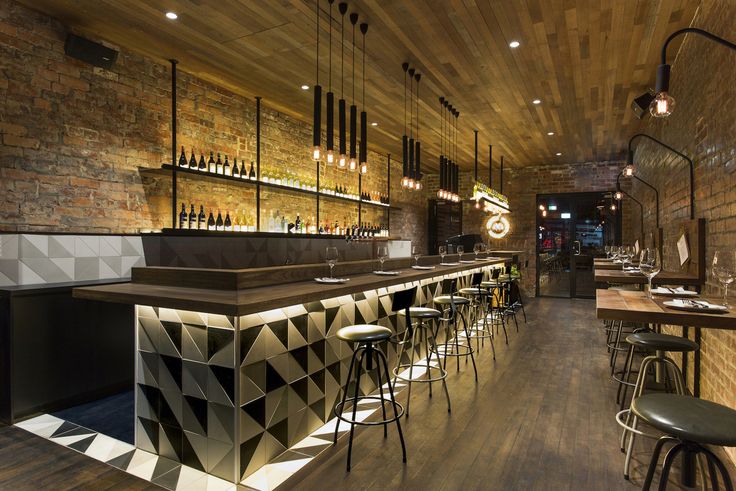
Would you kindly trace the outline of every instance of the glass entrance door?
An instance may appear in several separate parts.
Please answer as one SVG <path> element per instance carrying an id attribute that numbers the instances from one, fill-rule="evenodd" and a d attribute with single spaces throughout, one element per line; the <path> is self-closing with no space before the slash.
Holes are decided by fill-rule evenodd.
<path id="1" fill-rule="evenodd" d="M 620 229 L 620 217 L 610 209 L 610 193 L 576 193 L 570 194 L 537 195 L 537 294 L 541 296 L 593 298 L 595 294 L 593 258 L 604 255 L 604 245 L 615 241 Z"/>

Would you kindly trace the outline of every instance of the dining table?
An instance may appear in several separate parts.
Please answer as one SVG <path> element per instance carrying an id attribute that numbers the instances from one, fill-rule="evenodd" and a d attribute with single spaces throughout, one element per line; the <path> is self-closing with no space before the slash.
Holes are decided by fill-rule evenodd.
<path id="1" fill-rule="evenodd" d="M 625 271 L 621 269 L 615 270 L 603 269 L 595 268 L 594 277 L 595 282 L 601 284 L 623 284 L 644 285 L 648 283 L 647 277 L 638 270 L 633 271 Z M 701 286 L 703 282 L 698 276 L 682 272 L 668 271 L 660 271 L 652 280 L 652 285 L 668 285 Z"/>

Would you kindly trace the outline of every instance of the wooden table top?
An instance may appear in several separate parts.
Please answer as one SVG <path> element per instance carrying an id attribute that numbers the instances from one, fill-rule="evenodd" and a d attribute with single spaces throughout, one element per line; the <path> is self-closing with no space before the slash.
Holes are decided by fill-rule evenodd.
<path id="1" fill-rule="evenodd" d="M 188 288 L 154 284 L 132 283 L 77 288 L 73 290 L 73 297 L 102 301 L 154 306 L 228 315 L 242 315 L 332 298 L 424 279 L 487 266 L 505 264 L 508 259 L 496 259 L 452 266 L 437 265 L 433 270 L 397 269 L 402 274 L 395 276 L 381 276 L 370 273 L 350 275 L 347 284 L 323 284 L 313 281 L 284 281 L 283 283 L 260 287 L 229 290 L 223 290 L 204 288 Z"/>
<path id="2" fill-rule="evenodd" d="M 622 263 L 618 263 L 610 261 L 602 262 L 598 262 L 598 260 L 594 260 L 594 268 L 597 270 L 622 270 Z"/>
<path id="3" fill-rule="evenodd" d="M 645 292 L 625 290 L 597 289 L 596 294 L 596 314 L 599 319 L 628 321 L 633 322 L 663 324 L 732 330 L 736 330 L 736 310 L 732 308 L 728 313 L 722 314 L 676 310 L 663 305 L 663 302 L 671 299 L 671 297 L 660 297 L 655 295 L 652 300 L 647 297 Z M 704 300 L 718 304 L 722 304 L 722 298 L 706 297 L 698 297 L 699 300 Z"/>
<path id="4" fill-rule="evenodd" d="M 647 277 L 638 272 L 627 273 L 621 270 L 612 270 L 595 268 L 595 283 L 635 284 L 643 285 L 648 283 Z M 676 272 L 661 271 L 653 279 L 653 285 L 676 285 L 697 286 L 703 284 L 697 276 Z"/>

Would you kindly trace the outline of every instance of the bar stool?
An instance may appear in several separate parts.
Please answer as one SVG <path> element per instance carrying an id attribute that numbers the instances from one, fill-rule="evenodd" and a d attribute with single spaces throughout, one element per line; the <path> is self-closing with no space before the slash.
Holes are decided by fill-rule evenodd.
<path id="1" fill-rule="evenodd" d="M 457 278 L 443 280 L 441 286 L 443 292 L 450 292 L 447 294 L 438 296 L 433 299 L 434 305 L 440 307 L 443 316 L 438 320 L 445 323 L 445 342 L 437 345 L 437 349 L 441 351 L 444 361 L 444 369 L 447 370 L 447 357 L 455 357 L 457 361 L 457 372 L 460 368 L 460 357 L 465 357 L 467 363 L 468 356 L 472 362 L 476 383 L 478 379 L 476 364 L 474 358 L 474 351 L 472 347 L 466 320 L 461 308 L 470 306 L 470 300 L 465 297 L 456 295 Z M 462 343 L 459 339 L 458 316 L 462 322 L 465 339 Z"/>
<path id="2" fill-rule="evenodd" d="M 680 395 L 685 394 L 685 383 L 682 373 L 674 360 L 667 356 L 666 352 L 680 352 L 685 354 L 699 349 L 699 345 L 688 339 L 676 336 L 651 332 L 645 332 L 628 335 L 626 341 L 630 346 L 629 350 L 630 354 L 627 365 L 624 380 L 628 381 L 631 371 L 631 366 L 633 358 L 633 350 L 637 347 L 656 352 L 655 354 L 644 358 L 639 368 L 637 380 L 633 390 L 632 399 L 632 407 L 637 398 L 641 397 L 647 384 L 647 371 L 651 365 L 659 364 L 663 365 L 665 378 L 668 379 L 667 367 L 671 368 L 673 373 L 675 393 Z M 638 420 L 630 409 L 623 409 L 616 414 L 616 420 L 624 428 L 621 437 L 621 450 L 626 452 L 624 467 L 624 478 L 629 479 L 629 471 L 635 437 L 637 435 L 655 438 L 655 437 L 638 430 Z M 628 445 L 626 441 L 627 433 L 629 436 Z M 625 415 L 627 420 L 622 421 Z"/>
<path id="3" fill-rule="evenodd" d="M 438 321 L 442 316 L 441 312 L 435 309 L 424 307 L 412 307 L 416 294 L 417 286 L 410 289 L 394 292 L 392 304 L 392 310 L 406 318 L 406 327 L 402 339 L 399 343 L 397 366 L 393 369 L 394 383 L 398 379 L 407 383 L 408 387 L 405 415 L 409 418 L 409 411 L 412 382 L 429 383 L 429 396 L 432 397 L 432 382 L 441 381 L 447 400 L 448 413 L 452 411 L 449 394 L 446 383 L 447 372 L 443 367 L 441 361 L 437 355 L 437 367 L 431 364 L 432 353 L 437 354 L 436 338 L 439 325 Z M 408 363 L 402 363 L 402 357 L 407 351 L 406 345 L 409 339 L 411 340 L 411 350 Z M 417 363 L 421 360 L 421 348 L 418 343 L 423 343 L 426 356 L 426 366 L 422 366 Z M 425 373 L 415 378 L 413 374 L 415 367 L 419 369 L 426 369 Z M 409 373 L 408 377 L 401 375 L 402 370 L 408 369 Z M 416 325 L 412 325 L 412 319 L 419 320 Z M 413 361 L 417 356 L 417 362 Z"/>
<path id="4" fill-rule="evenodd" d="M 505 307 L 504 292 L 503 290 L 505 283 L 500 280 L 502 269 L 496 268 L 491 271 L 490 280 L 481 282 L 481 286 L 487 290 L 488 295 L 486 296 L 487 304 L 486 312 L 491 322 L 491 334 L 494 327 L 497 334 L 499 326 L 503 329 L 506 344 L 508 345 L 508 337 L 506 329 L 506 321 L 504 313 Z"/>
<path id="5" fill-rule="evenodd" d="M 493 353 L 493 358 L 495 361 L 495 347 L 493 343 L 494 334 L 491 326 L 488 325 L 488 321 L 487 298 L 489 294 L 489 290 L 483 286 L 483 272 L 472 273 L 470 287 L 460 289 L 458 293 L 462 295 L 470 297 L 470 309 L 473 315 L 470 330 L 476 339 L 476 351 L 483 345 L 486 338 L 490 339 Z"/>
<path id="6" fill-rule="evenodd" d="M 736 447 L 736 411 L 723 405 L 685 395 L 661 394 L 648 394 L 635 399 L 631 408 L 635 416 L 667 435 L 660 438 L 655 445 L 642 490 L 649 490 L 663 446 L 667 443 L 676 444 L 666 453 L 660 478 L 659 490 L 665 489 L 672 464 L 676 456 L 683 451 L 688 454 L 705 455 L 712 489 L 719 490 L 717 469 L 722 479 L 726 491 L 733 491 L 733 486 L 727 469 L 718 457 L 704 445 Z"/>
<path id="7" fill-rule="evenodd" d="M 392 335 L 391 330 L 385 327 L 367 324 L 368 325 L 352 325 L 339 329 L 336 334 L 337 338 L 348 343 L 357 344 L 352 356 L 342 401 L 336 405 L 333 412 L 337 419 L 334 436 L 334 444 L 336 444 L 340 422 L 344 421 L 350 424 L 350 432 L 347 459 L 347 471 L 351 471 L 351 456 L 355 425 L 373 426 L 384 425 L 384 438 L 387 438 L 387 425 L 392 422 L 396 422 L 402 448 L 403 462 L 407 463 L 405 444 L 399 419 L 404 413 L 404 408 L 395 399 L 386 358 L 383 352 L 373 344 L 390 339 Z M 364 400 L 381 401 L 382 419 L 377 421 L 358 421 L 356 417 L 358 404 Z M 376 367 L 379 391 L 379 396 L 371 395 L 359 395 L 360 380 L 364 362 L 366 374 L 371 370 L 375 361 Z M 387 418 L 381 372 L 385 375 L 390 401 L 395 416 Z M 348 397 L 350 380 L 356 361 L 354 396 Z M 346 403 L 352 403 L 352 417 L 346 417 L 342 414 Z"/>

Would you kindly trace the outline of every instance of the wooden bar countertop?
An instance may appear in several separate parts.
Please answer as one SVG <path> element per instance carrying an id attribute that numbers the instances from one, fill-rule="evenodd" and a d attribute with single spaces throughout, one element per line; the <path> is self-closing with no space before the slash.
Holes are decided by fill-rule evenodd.
<path id="1" fill-rule="evenodd" d="M 648 282 L 647 278 L 639 272 L 625 272 L 621 270 L 612 270 L 595 268 L 594 282 L 599 283 L 632 284 L 644 285 Z M 675 285 L 698 286 L 703 283 L 697 276 L 685 274 L 686 273 L 661 271 L 653 278 L 652 283 L 655 285 Z"/>
<path id="2" fill-rule="evenodd" d="M 508 263 L 508 258 L 490 258 L 448 266 L 440 265 L 438 256 L 427 256 L 420 260 L 420 265 L 435 265 L 434 269 L 426 270 L 411 269 L 412 259 L 386 260 L 385 270 L 400 271 L 400 275 L 392 276 L 375 275 L 370 271 L 380 269 L 377 260 L 338 263 L 335 269 L 335 277 L 347 277 L 350 281 L 340 284 L 326 284 L 318 283 L 312 278 L 329 275 L 329 268 L 324 264 L 297 265 L 243 270 L 226 270 L 154 267 L 134 268 L 132 282 L 112 285 L 82 287 L 73 289 L 73 297 L 101 301 L 154 306 L 227 315 L 243 315 L 377 289 L 475 268 Z M 447 255 L 445 262 L 457 261 L 457 256 Z M 473 254 L 464 254 L 467 259 Z"/>
<path id="3" fill-rule="evenodd" d="M 596 291 L 596 314 L 598 319 L 646 323 L 665 324 L 680 326 L 691 326 L 705 328 L 736 330 L 736 311 L 730 309 L 728 313 L 712 313 L 678 310 L 663 305 L 664 301 L 671 300 L 671 297 L 660 296 L 654 295 L 652 299 L 647 298 L 646 292 L 621 290 L 600 289 Z M 697 297 L 698 300 L 705 300 L 717 304 L 722 304 L 722 298 L 704 297 Z"/>

